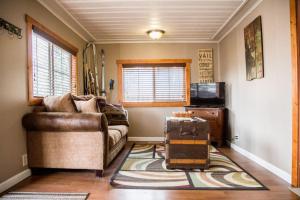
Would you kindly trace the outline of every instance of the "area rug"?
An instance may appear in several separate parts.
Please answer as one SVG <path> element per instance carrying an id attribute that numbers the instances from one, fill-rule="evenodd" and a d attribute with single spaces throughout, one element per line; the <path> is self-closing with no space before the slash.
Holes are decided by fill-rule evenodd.
<path id="1" fill-rule="evenodd" d="M 111 179 L 111 185 L 116 188 L 139 189 L 160 189 L 167 190 L 165 189 L 178 190 L 182 189 L 185 190 L 268 190 L 265 186 L 218 150 L 212 146 L 210 148 L 210 165 L 209 169 L 203 171 L 199 170 L 189 170 L 191 171 L 177 169 L 173 170 L 167 170 L 164 157 L 165 153 L 165 149 L 163 144 L 137 144 L 139 145 L 134 145 L 123 162 L 120 167 L 115 173 Z"/>
<path id="2" fill-rule="evenodd" d="M 62 200 L 86 200 L 88 197 L 89 193 L 64 193 L 36 192 L 10 192 L 0 197 L 1 200 L 13 200 L 11 199 L 18 200 Z"/>

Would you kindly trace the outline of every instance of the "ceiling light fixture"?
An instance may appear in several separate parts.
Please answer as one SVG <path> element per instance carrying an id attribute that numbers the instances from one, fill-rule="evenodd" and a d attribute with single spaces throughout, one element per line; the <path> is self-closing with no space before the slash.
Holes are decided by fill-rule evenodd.
<path id="1" fill-rule="evenodd" d="M 164 30 L 154 29 L 156 30 L 151 30 L 147 31 L 147 33 L 151 39 L 156 40 L 160 39 L 165 32 Z"/>

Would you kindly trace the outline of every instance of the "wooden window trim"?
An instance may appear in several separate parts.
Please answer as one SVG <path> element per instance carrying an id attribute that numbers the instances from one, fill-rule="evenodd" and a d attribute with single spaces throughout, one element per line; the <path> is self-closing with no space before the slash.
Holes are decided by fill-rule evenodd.
<path id="1" fill-rule="evenodd" d="M 191 59 L 135 59 L 131 60 L 127 59 L 128 60 L 117 60 L 118 70 L 118 99 L 121 104 L 126 107 L 180 107 L 190 105 L 190 65 L 192 61 Z M 123 99 L 123 74 L 122 70 L 124 67 L 124 65 L 134 65 L 136 64 L 184 64 L 185 66 L 185 70 L 186 92 L 186 101 L 178 102 L 124 102 Z"/>
<path id="2" fill-rule="evenodd" d="M 76 94 L 78 90 L 78 67 L 77 58 L 78 48 L 77 48 L 56 34 L 29 16 L 27 14 L 25 17 L 27 25 L 27 60 L 28 94 L 28 104 L 31 105 L 40 105 L 43 99 L 43 97 L 34 97 L 33 94 L 33 77 L 32 54 L 32 31 L 33 29 L 48 40 L 69 52 L 72 54 L 72 64 L 71 75 L 72 73 L 71 90 L 73 94 L 76 90 Z M 76 80 L 75 82 L 72 80 Z"/>

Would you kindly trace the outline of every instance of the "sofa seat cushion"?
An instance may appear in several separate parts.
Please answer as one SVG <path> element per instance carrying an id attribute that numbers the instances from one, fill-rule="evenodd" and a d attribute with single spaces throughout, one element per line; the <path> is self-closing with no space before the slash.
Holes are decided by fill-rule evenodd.
<path id="1" fill-rule="evenodd" d="M 127 135 L 128 131 L 128 127 L 125 125 L 115 125 L 111 126 L 108 126 L 108 130 L 117 130 L 121 133 L 122 137 Z"/>
<path id="2" fill-rule="evenodd" d="M 128 127 L 124 125 L 115 125 L 113 126 L 108 126 L 109 140 L 109 147 L 110 149 L 119 142 L 122 137 L 126 136 L 128 131 Z"/>

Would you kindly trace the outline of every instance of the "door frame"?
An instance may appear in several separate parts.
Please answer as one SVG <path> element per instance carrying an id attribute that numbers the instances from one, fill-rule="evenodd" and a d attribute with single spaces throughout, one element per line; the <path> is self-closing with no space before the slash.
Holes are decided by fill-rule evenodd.
<path id="1" fill-rule="evenodd" d="M 300 136 L 299 124 L 300 124 L 299 120 L 300 108 L 299 104 L 300 100 L 300 91 L 299 93 L 300 85 L 300 45 L 300 40 L 299 42 L 300 36 L 300 2 L 297 0 L 290 0 L 290 17 L 291 39 L 291 45 L 292 67 L 292 174 L 291 181 L 293 187 L 300 187 L 300 171 L 299 162 L 300 162 L 299 158 L 300 154 L 299 155 L 300 146 L 299 142 Z"/>

